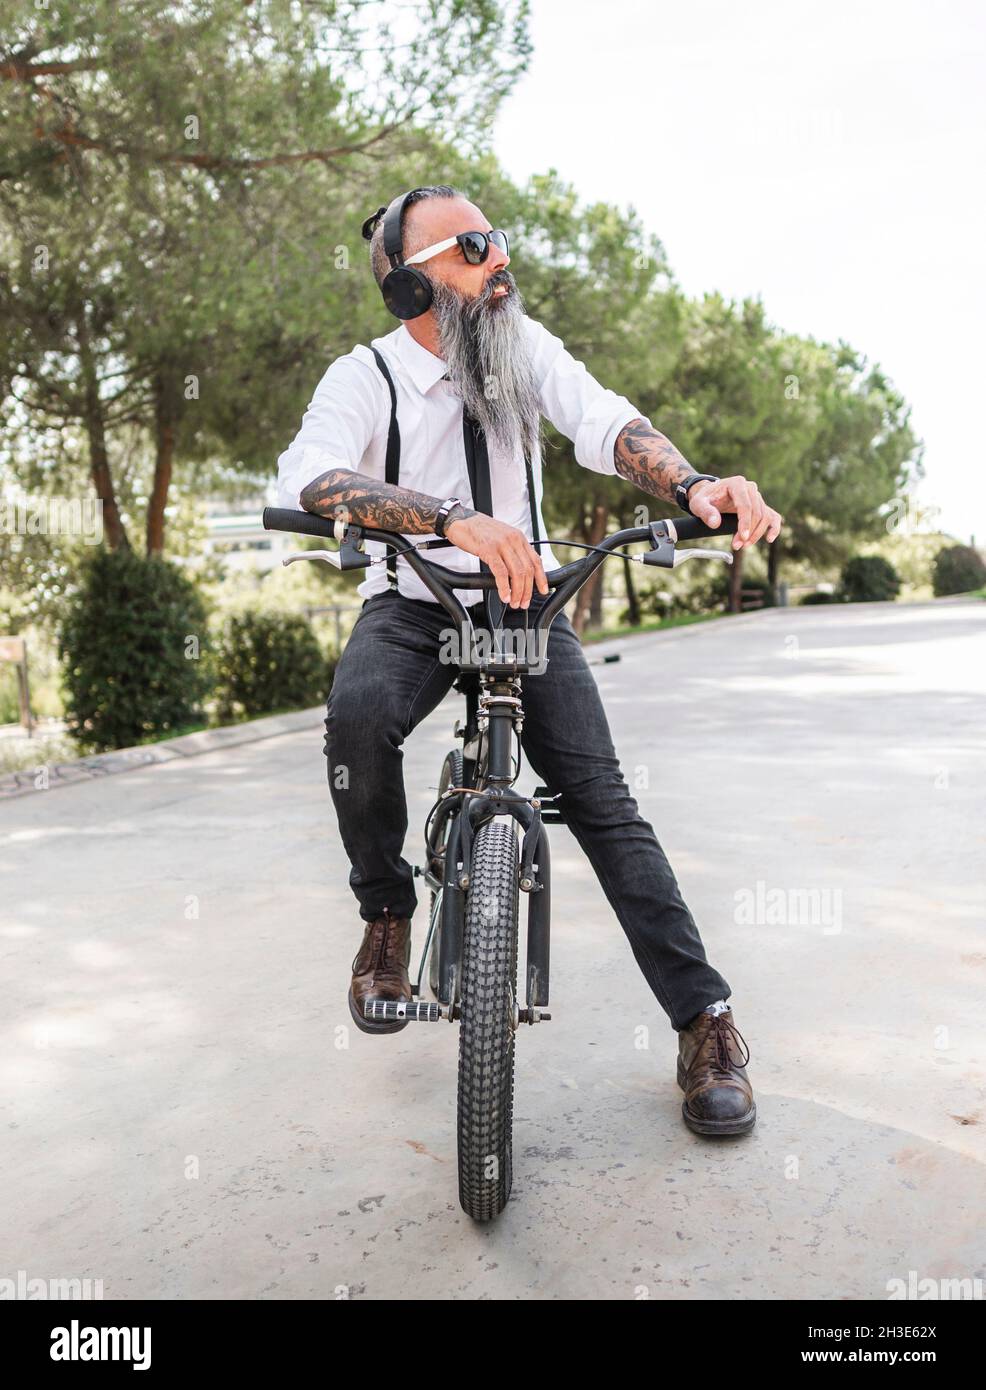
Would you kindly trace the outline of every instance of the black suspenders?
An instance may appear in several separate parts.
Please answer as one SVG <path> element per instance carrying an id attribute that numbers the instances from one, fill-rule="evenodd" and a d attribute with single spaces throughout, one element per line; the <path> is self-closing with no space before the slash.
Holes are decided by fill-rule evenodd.
<path id="1" fill-rule="evenodd" d="M 541 540 L 539 533 L 536 498 L 532 465 L 527 451 L 525 448 L 525 462 L 527 485 L 529 501 L 533 541 L 533 547 L 540 557 Z"/>
<path id="2" fill-rule="evenodd" d="M 389 484 L 397 485 L 399 477 L 401 442 L 396 410 L 396 389 L 388 368 L 382 356 L 376 348 L 371 347 L 376 363 L 388 386 L 391 400 L 391 411 L 387 444 L 385 470 L 385 481 Z M 397 558 L 393 551 L 388 551 L 387 562 L 388 583 L 393 588 L 397 589 Z"/>
<path id="3" fill-rule="evenodd" d="M 463 437 L 473 502 L 476 509 L 492 515 L 489 466 L 485 436 L 478 425 L 471 425 L 463 411 Z M 396 407 L 396 389 L 390 372 L 380 352 L 371 346 L 371 351 L 389 389 L 391 410 L 386 452 L 385 479 L 388 484 L 397 485 L 399 480 L 401 444 Z M 525 463 L 534 549 L 539 551 L 540 541 L 532 464 L 525 449 Z M 391 551 L 387 558 L 388 581 L 391 587 L 397 588 L 397 558 Z"/>

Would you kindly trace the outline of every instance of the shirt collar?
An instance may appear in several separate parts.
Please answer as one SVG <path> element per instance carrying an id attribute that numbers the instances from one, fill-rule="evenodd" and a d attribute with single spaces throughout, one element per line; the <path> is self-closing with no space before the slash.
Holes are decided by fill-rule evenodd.
<path id="1" fill-rule="evenodd" d="M 402 322 L 396 331 L 394 347 L 399 359 L 406 368 L 417 389 L 423 394 L 446 375 L 446 365 L 444 361 L 418 343 Z"/>

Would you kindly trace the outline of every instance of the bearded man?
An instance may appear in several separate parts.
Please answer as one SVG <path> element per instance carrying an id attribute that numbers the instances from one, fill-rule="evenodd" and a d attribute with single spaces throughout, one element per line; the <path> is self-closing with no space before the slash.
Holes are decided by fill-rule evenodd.
<path id="1" fill-rule="evenodd" d="M 412 190 L 366 220 L 373 273 L 399 327 L 333 362 L 318 385 L 297 437 L 279 459 L 278 504 L 422 539 L 444 536 L 443 566 L 469 572 L 488 566 L 504 604 L 534 613 L 549 593 L 544 574 L 559 565 L 543 540 L 541 416 L 572 440 L 579 465 L 626 481 L 717 526 L 724 511 L 739 515 L 734 549 L 777 538 L 782 520 L 748 479 L 697 474 L 674 446 L 626 399 L 601 386 L 544 326 L 527 316 L 509 264 L 509 241 L 459 190 L 441 184 Z M 525 682 L 523 749 L 536 774 L 563 800 L 566 823 L 586 854 L 654 995 L 679 1035 L 678 1080 L 685 1093 L 682 1114 L 692 1131 L 708 1136 L 747 1133 L 757 1120 L 745 1046 L 729 1008 L 730 986 L 708 961 L 695 923 L 652 827 L 642 819 L 621 772 L 597 689 L 570 621 L 559 614 L 549 633 L 546 670 Z M 348 999 L 354 1021 L 367 1033 L 404 1027 L 363 1018 L 365 999 L 410 1000 L 410 922 L 417 903 L 411 866 L 401 856 L 407 825 L 401 743 L 446 695 L 459 671 L 438 657 L 448 616 L 403 560 L 374 564 L 359 589 L 364 603 L 335 673 L 325 720 L 328 778 L 364 929 Z M 470 429 L 486 444 L 478 456 L 488 468 L 482 498 L 474 495 L 467 459 Z M 399 430 L 399 483 L 387 481 L 388 441 L 393 449 Z M 462 590 L 456 595 L 466 605 L 482 601 L 482 591 Z M 380 557 L 385 548 L 368 542 L 367 552 Z"/>

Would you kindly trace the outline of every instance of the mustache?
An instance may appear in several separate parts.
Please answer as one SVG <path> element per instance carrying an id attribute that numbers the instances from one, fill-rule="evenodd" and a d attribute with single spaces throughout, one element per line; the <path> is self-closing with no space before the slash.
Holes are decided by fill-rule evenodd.
<path id="1" fill-rule="evenodd" d="M 490 276 L 483 290 L 473 301 L 477 308 L 483 307 L 492 300 L 495 291 L 500 287 L 505 286 L 513 293 L 517 293 L 517 285 L 514 277 L 505 267 Z"/>
<path id="2" fill-rule="evenodd" d="M 455 287 L 442 284 L 436 287 L 436 299 L 441 299 L 442 303 L 435 305 L 440 318 L 447 318 L 452 311 L 453 305 L 470 332 L 493 298 L 496 290 L 502 286 L 507 287 L 514 302 L 522 306 L 523 302 L 514 277 L 505 267 L 491 275 L 481 292 L 469 297 Z"/>

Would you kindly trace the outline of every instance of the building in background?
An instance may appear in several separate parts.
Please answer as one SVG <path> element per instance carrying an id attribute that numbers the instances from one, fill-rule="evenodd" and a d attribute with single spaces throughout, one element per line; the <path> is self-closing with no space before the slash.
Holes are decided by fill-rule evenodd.
<path id="1" fill-rule="evenodd" d="M 297 547 L 297 537 L 285 532 L 267 531 L 262 526 L 262 512 L 269 499 L 260 495 L 242 501 L 210 500 L 205 503 L 207 533 L 203 551 L 205 557 L 217 559 L 225 569 L 232 572 L 248 570 L 267 572 L 278 566 L 284 554 Z"/>

